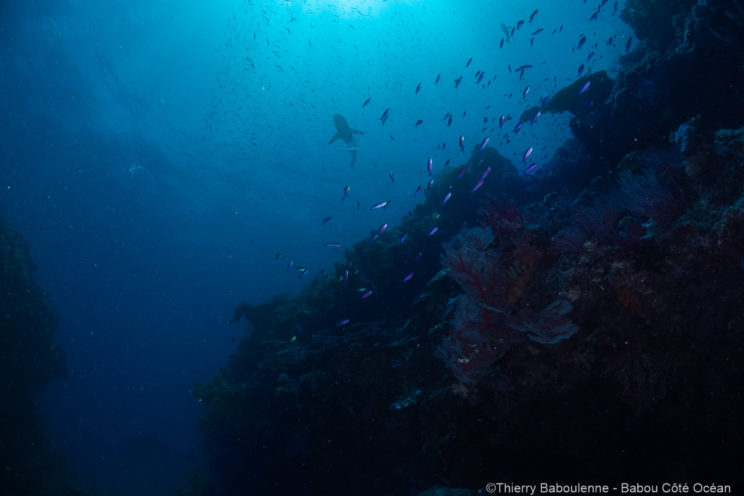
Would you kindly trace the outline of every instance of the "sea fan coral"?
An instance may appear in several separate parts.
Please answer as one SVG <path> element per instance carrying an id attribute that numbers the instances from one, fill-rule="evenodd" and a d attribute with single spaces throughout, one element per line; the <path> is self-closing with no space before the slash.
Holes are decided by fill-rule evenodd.
<path id="1" fill-rule="evenodd" d="M 675 197 L 670 188 L 661 183 L 655 171 L 648 169 L 640 172 L 623 171 L 619 177 L 620 191 L 620 196 L 622 203 L 631 213 L 653 221 L 658 225 L 668 222 L 679 210 L 680 203 Z"/>
<path id="2" fill-rule="evenodd" d="M 455 315 L 451 322 L 451 331 L 436 353 L 445 361 L 457 379 L 466 384 L 473 384 L 488 373 L 496 362 L 513 346 L 530 340 L 544 344 L 553 344 L 570 337 L 579 329 L 567 316 L 574 308 L 570 302 L 558 299 L 536 314 L 525 307 L 518 312 L 518 303 L 529 280 L 537 265 L 538 251 L 528 246 L 516 247 L 502 257 L 493 245 L 494 241 L 492 233 L 482 227 L 463 231 L 446 249 L 442 262 L 451 278 L 462 288 L 465 294 L 457 298 Z M 517 222 L 508 222 L 505 229 L 513 236 L 523 237 L 516 227 Z"/>
<path id="3" fill-rule="evenodd" d="M 457 299 L 457 308 L 452 323 L 452 332 L 437 349 L 436 355 L 445 362 L 457 379 L 464 384 L 474 384 L 489 371 L 494 364 L 504 355 L 508 348 L 509 334 L 505 333 L 506 328 L 484 326 L 484 317 L 489 311 L 476 304 L 470 297 L 463 295 Z"/>
<path id="4" fill-rule="evenodd" d="M 572 337 L 578 330 L 578 326 L 569 320 L 567 316 L 573 309 L 573 305 L 569 302 L 565 300 L 556 300 L 541 311 L 536 323 L 524 322 L 519 330 L 528 334 L 528 337 L 534 341 L 545 344 L 554 344 L 560 341 Z"/>
<path id="5" fill-rule="evenodd" d="M 486 228 L 472 228 L 464 231 L 445 247 L 442 263 L 449 271 L 449 276 L 474 300 L 495 309 L 505 310 L 506 306 L 505 298 L 508 289 L 509 279 L 498 252 L 488 248 L 493 241 L 493 235 Z"/>

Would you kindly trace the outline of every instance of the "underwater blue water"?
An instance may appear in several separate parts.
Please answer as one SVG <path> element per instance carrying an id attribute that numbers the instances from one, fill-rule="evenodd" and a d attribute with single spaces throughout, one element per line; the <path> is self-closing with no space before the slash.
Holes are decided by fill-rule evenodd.
<path id="1" fill-rule="evenodd" d="M 0 210 L 29 240 L 39 282 L 51 296 L 60 316 L 59 342 L 67 354 L 69 377 L 52 385 L 43 400 L 52 438 L 87 482 L 109 494 L 144 494 L 179 484 L 182 476 L 199 462 L 198 404 L 189 391 L 195 381 L 205 381 L 222 366 L 244 330 L 227 322 L 238 301 L 259 302 L 281 292 L 296 292 L 323 268 L 330 271 L 345 247 L 372 235 L 384 222 L 393 225 L 421 200 L 412 194 L 429 180 L 425 162 L 431 156 L 434 170 L 459 166 L 484 138 L 523 171 L 522 152 L 533 145 L 532 161 L 544 165 L 569 134 L 566 116 L 544 116 L 515 135 L 511 130 L 522 111 L 577 78 L 577 69 L 612 71 L 631 33 L 607 3 L 596 21 L 589 21 L 600 0 L 520 1 L 291 1 L 60 0 L 3 2 L 0 6 L 0 109 Z M 366 134 L 356 137 L 357 163 L 340 140 L 329 145 L 336 112 Z M 503 28 L 528 17 L 537 8 L 540 12 L 499 49 Z M 583 33 L 591 40 L 617 37 L 613 45 L 576 46 Z M 500 133 L 497 121 L 502 114 L 513 116 Z M 373 203 L 392 200 L 387 209 L 369 210 Z M 475 71 L 485 71 L 483 86 L 475 84 Z M 522 80 L 513 68 L 529 63 Z M 465 136 L 465 154 L 458 147 L 459 135 Z M 454 118 L 450 127 L 442 117 L 449 112 Z M 380 117 L 389 107 L 389 117 L 383 126 Z"/>

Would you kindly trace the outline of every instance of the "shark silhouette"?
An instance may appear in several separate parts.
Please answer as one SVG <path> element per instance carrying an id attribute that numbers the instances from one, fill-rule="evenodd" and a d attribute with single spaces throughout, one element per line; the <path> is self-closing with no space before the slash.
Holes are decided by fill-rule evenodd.
<path id="1" fill-rule="evenodd" d="M 354 141 L 353 135 L 356 134 L 364 135 L 362 131 L 350 128 L 345 118 L 339 114 L 335 114 L 333 120 L 337 131 L 328 143 L 331 144 L 337 139 L 341 139 L 347 144 L 347 149 L 352 155 L 352 161 L 350 166 L 354 168 L 356 157 L 356 153 L 358 149 Z"/>

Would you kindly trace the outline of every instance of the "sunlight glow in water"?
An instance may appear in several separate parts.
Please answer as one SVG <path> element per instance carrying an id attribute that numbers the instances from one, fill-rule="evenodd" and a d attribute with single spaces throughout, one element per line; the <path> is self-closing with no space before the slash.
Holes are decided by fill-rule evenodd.
<path id="1" fill-rule="evenodd" d="M 379 15 L 389 7 L 393 7 L 402 4 L 410 4 L 419 3 L 419 0 L 311 0 L 302 2 L 303 10 L 308 13 L 321 13 L 330 11 L 344 17 L 350 18 L 361 17 L 373 17 Z M 285 5 L 292 6 L 298 2 L 287 1 Z"/>

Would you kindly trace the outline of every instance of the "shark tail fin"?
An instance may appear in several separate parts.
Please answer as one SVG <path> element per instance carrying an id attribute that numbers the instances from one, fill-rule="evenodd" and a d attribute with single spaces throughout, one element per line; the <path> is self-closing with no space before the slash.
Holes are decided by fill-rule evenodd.
<path id="1" fill-rule="evenodd" d="M 339 133 L 336 133 L 330 140 L 328 143 L 329 144 L 333 143 L 336 140 L 340 138 Z"/>

